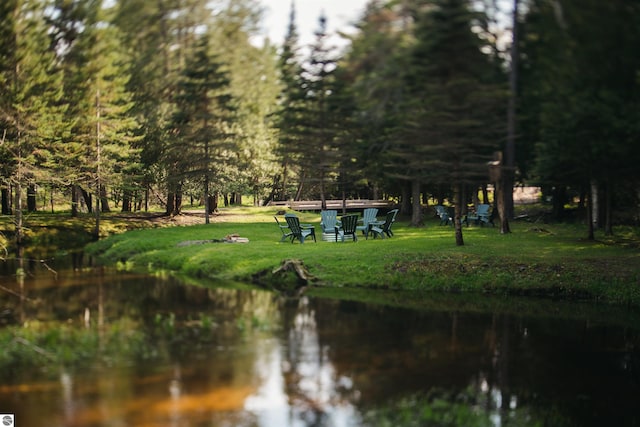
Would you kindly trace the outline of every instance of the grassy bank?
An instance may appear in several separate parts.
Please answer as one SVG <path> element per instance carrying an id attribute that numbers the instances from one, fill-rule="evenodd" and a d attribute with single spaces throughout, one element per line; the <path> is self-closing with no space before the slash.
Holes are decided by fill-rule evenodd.
<path id="1" fill-rule="evenodd" d="M 578 225 L 554 225 L 525 222 L 512 222 L 512 234 L 501 236 L 496 228 L 472 226 L 464 229 L 465 246 L 455 247 L 452 227 L 438 225 L 437 221 L 429 220 L 424 228 L 410 228 L 402 218 L 394 227 L 396 235 L 389 239 L 359 239 L 357 243 L 308 242 L 303 245 L 279 242 L 280 234 L 273 219 L 275 208 L 231 208 L 225 210 L 208 225 L 134 230 L 114 235 L 88 246 L 86 250 L 108 264 L 118 263 L 127 268 L 155 272 L 168 271 L 195 278 L 248 281 L 257 273 L 274 269 L 285 259 L 300 259 L 315 278 L 316 289 L 322 292 L 339 287 L 347 287 L 526 295 L 599 301 L 607 303 L 640 306 L 640 238 L 638 229 L 616 228 L 616 237 L 590 241 L 584 239 L 585 227 Z M 234 233 L 249 239 L 249 243 L 214 243 L 209 241 Z M 319 229 L 319 214 L 299 213 L 303 222 L 315 223 Z"/>

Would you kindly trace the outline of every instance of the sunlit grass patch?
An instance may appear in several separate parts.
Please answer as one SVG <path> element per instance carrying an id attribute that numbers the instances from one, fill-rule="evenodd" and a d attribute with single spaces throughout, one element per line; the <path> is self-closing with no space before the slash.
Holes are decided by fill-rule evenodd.
<path id="1" fill-rule="evenodd" d="M 321 286 L 366 287 L 439 291 L 538 294 L 569 295 L 620 302 L 640 301 L 635 292 L 606 287 L 607 280 L 637 287 L 640 253 L 637 249 L 636 230 L 625 229 L 621 238 L 586 240 L 584 227 L 561 224 L 540 224 L 516 221 L 511 224 L 512 233 L 501 235 L 498 227 L 463 226 L 464 246 L 456 246 L 453 226 L 438 226 L 438 221 L 427 219 L 425 227 L 410 227 L 406 219 L 400 218 L 393 228 L 396 236 L 384 239 L 360 236 L 357 242 L 322 242 L 319 224 L 320 216 L 313 212 L 298 212 L 302 222 L 316 225 L 317 244 L 308 239 L 304 244 L 279 241 L 282 234 L 273 218 L 278 209 L 242 207 L 220 210 L 226 220 L 191 226 L 129 231 L 90 245 L 88 249 L 106 262 L 124 259 L 136 268 L 168 270 L 201 278 L 249 281 L 254 273 L 278 267 L 285 258 L 301 260 Z M 228 234 L 236 234 L 249 239 L 249 243 L 217 243 Z"/>

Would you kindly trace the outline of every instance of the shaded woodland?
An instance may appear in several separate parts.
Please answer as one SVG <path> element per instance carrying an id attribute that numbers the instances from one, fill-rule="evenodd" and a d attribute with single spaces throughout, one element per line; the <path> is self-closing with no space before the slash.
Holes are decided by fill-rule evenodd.
<path id="1" fill-rule="evenodd" d="M 413 225 L 420 225 L 426 203 L 450 203 L 456 207 L 457 229 L 466 206 L 486 197 L 487 187 L 492 185 L 502 233 L 509 232 L 508 220 L 513 217 L 513 185 L 540 185 L 556 219 L 563 220 L 568 202 L 579 201 L 592 239 L 594 226 L 611 233 L 615 221 L 638 222 L 640 202 L 640 2 L 636 0 L 370 0 L 343 48 L 336 48 L 323 15 L 318 18 L 315 40 L 309 47 L 300 45 L 293 2 L 285 40 L 258 40 L 262 11 L 257 0 L 125 0 L 4 0 L 0 5 L 0 176 L 2 214 L 15 216 L 18 243 L 24 212 L 43 209 L 37 195 L 64 195 L 70 214 L 145 210 L 160 205 L 168 216 L 180 213 L 186 200 L 197 200 L 209 215 L 220 200 L 235 204 L 248 195 L 256 206 L 276 200 L 371 198 L 396 200 Z"/>

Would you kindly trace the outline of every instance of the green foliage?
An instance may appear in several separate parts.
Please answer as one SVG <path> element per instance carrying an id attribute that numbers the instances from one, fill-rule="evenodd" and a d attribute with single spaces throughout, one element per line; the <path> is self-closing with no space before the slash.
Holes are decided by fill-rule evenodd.
<path id="1" fill-rule="evenodd" d="M 488 427 L 496 425 L 496 420 L 500 420 L 500 425 L 526 427 L 541 427 L 550 421 L 556 426 L 565 426 L 572 425 L 559 416 L 546 416 L 543 420 L 531 408 L 499 409 L 487 407 L 486 403 L 487 397 L 481 393 L 477 394 L 470 390 L 464 391 L 457 394 L 433 390 L 426 395 L 418 394 L 399 399 L 383 408 L 368 411 L 365 415 L 365 422 L 369 425 L 384 427 L 445 427 L 449 426 Z"/>
<path id="2" fill-rule="evenodd" d="M 637 206 L 637 197 L 628 198 L 629 189 L 638 186 L 637 164 L 640 159 L 638 148 L 638 107 L 640 100 L 640 82 L 636 76 L 640 65 L 636 52 L 640 47 L 640 8 L 637 3 L 620 1 L 602 2 L 590 1 L 565 1 L 562 5 L 541 1 L 532 1 L 523 23 L 521 90 L 521 143 L 528 154 L 532 153 L 534 178 L 545 187 L 556 190 L 554 196 L 560 212 L 563 200 L 558 189 L 571 188 L 578 192 L 586 192 L 593 184 L 612 202 L 606 209 L 625 206 Z M 604 56 L 616 59 L 610 61 L 599 61 Z"/>

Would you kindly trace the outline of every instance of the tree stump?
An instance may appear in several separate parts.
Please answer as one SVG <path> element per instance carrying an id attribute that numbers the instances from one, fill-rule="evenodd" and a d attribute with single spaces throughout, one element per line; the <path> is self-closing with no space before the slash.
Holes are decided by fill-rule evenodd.
<path id="1" fill-rule="evenodd" d="M 301 293 L 305 287 L 309 285 L 314 279 L 301 260 L 295 259 L 286 259 L 281 262 L 280 266 L 270 271 L 264 270 L 252 276 L 253 283 L 265 288 L 271 289 L 289 295 L 297 295 Z"/>

